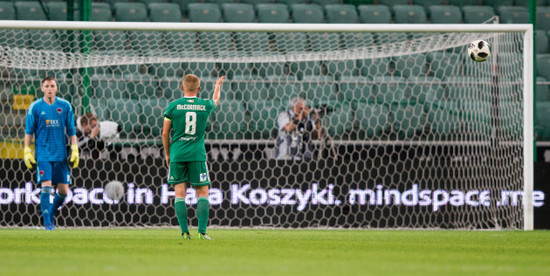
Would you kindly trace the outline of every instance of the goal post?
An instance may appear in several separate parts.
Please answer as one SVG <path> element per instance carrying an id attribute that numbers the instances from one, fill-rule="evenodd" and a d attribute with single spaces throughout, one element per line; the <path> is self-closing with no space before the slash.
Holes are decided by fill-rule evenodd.
<path id="1" fill-rule="evenodd" d="M 46 75 L 56 76 L 60 87 L 59 95 L 70 100 L 79 116 L 91 109 L 102 120 L 117 122 L 123 129 L 119 136 L 105 137 L 106 145 L 96 154 L 84 153 L 82 167 L 73 171 L 74 187 L 63 212 L 62 226 L 149 226 L 171 226 L 177 224 L 173 211 L 173 193 L 167 185 L 160 140 L 162 114 L 168 102 L 182 96 L 178 86 L 184 74 L 195 73 L 202 79 L 200 97 L 210 97 L 216 77 L 226 74 L 220 105 L 210 118 L 206 140 L 212 180 L 212 224 L 218 226 L 388 228 L 533 229 L 534 190 L 533 91 L 533 28 L 527 24 L 482 25 L 474 24 L 265 24 L 0 21 L 0 71 L 4 124 L 1 135 L 2 175 L 10 176 L 0 194 L 0 226 L 37 226 L 39 217 L 33 205 L 33 173 L 21 166 L 20 155 L 25 106 L 29 99 L 41 97 L 37 83 Z M 312 139 L 313 159 L 276 158 L 277 118 L 295 97 L 303 97 L 319 117 L 323 130 L 323 139 Z M 466 54 L 467 43 L 479 39 L 489 41 L 493 54 L 487 62 L 475 63 Z M 125 183 L 127 193 L 119 203 L 102 196 L 102 185 L 115 180 Z M 192 205 L 197 201 L 190 193 L 188 203 Z"/>

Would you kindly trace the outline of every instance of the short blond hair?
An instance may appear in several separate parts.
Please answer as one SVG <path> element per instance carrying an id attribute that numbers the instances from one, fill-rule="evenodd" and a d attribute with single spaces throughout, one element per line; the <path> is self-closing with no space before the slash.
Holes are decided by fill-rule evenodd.
<path id="1" fill-rule="evenodd" d="M 200 80 L 196 75 L 192 74 L 187 74 L 183 79 L 183 87 L 184 91 L 192 92 L 196 92 L 199 90 L 200 86 Z"/>

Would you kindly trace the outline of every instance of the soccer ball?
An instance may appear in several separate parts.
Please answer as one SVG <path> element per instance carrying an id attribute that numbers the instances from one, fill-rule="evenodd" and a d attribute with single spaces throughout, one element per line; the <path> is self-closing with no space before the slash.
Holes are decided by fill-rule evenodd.
<path id="1" fill-rule="evenodd" d="M 112 181 L 108 183 L 107 183 L 104 188 L 104 194 L 109 198 L 113 200 L 119 200 L 123 197 L 124 193 L 124 185 L 119 181 Z"/>
<path id="2" fill-rule="evenodd" d="M 476 61 L 477 62 L 482 62 L 488 59 L 490 55 L 490 47 L 488 43 L 486 41 L 482 40 L 478 40 L 471 42 L 468 47 L 468 54 L 472 60 Z"/>

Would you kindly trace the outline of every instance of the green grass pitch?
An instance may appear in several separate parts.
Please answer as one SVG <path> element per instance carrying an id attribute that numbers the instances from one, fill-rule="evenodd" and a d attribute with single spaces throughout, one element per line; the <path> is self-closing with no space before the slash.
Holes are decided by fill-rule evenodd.
<path id="1" fill-rule="evenodd" d="M 179 239 L 178 229 L 59 229 L 52 231 L 21 229 L 0 229 L 0 275 L 102 275 L 106 274 L 161 275 L 171 274 L 188 275 L 241 275 L 384 275 L 392 274 L 411 275 L 477 274 L 550 275 L 550 231 L 525 232 L 521 231 L 466 231 L 324 230 L 210 229 L 209 234 L 216 240 L 204 241 L 195 239 L 186 241 Z"/>

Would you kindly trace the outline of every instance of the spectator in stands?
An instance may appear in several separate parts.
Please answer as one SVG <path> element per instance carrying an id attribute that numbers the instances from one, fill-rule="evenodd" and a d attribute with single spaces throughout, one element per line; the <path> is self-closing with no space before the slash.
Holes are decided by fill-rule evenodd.
<path id="1" fill-rule="evenodd" d="M 319 114 L 308 106 L 303 98 L 295 97 L 290 101 L 290 109 L 280 113 L 277 119 L 279 133 L 276 141 L 275 150 L 275 158 L 285 160 L 293 159 L 296 160 L 310 160 L 316 158 L 315 149 L 312 143 L 313 139 L 321 139 L 322 135 L 322 129 Z"/>
<path id="2" fill-rule="evenodd" d="M 91 113 L 87 113 L 78 120 L 77 125 L 77 129 L 76 134 L 78 141 L 78 145 L 82 152 L 82 157 L 87 157 L 98 158 L 101 151 L 105 148 L 105 144 L 100 138 L 100 125 L 97 116 Z"/>

